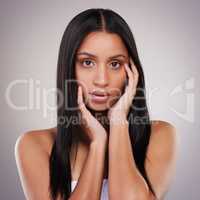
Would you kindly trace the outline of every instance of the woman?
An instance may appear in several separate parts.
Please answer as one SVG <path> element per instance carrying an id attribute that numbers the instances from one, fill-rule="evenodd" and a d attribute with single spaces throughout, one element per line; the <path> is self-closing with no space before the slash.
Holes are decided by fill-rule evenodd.
<path id="1" fill-rule="evenodd" d="M 120 199 L 132 200 L 163 199 L 173 178 L 176 160 L 176 128 L 168 122 L 162 121 L 150 121 L 145 94 L 145 84 L 143 70 L 138 55 L 133 35 L 125 20 L 117 13 L 109 9 L 89 9 L 82 12 L 73 18 L 65 30 L 60 46 L 57 71 L 57 88 L 59 92 L 57 98 L 57 127 L 44 130 L 34 130 L 24 134 L 17 140 L 15 148 L 16 159 L 22 185 L 26 198 L 35 200 L 56 199 L 84 200 L 89 199 L 94 200 L 99 199 L 122 200 Z"/>

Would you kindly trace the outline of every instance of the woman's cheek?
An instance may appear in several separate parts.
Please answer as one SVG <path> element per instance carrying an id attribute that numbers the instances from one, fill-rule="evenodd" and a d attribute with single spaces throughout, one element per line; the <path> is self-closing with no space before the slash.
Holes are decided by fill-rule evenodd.
<path id="1" fill-rule="evenodd" d="M 115 103 L 116 103 L 118 99 L 119 99 L 121 95 L 121 91 L 120 86 L 113 86 L 111 90 L 110 91 L 110 96 L 108 102 L 109 107 L 110 107 Z"/>

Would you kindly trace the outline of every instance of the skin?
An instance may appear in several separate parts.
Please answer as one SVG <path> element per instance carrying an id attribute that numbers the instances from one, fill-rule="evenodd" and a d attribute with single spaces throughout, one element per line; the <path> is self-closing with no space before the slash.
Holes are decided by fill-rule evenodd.
<path id="1" fill-rule="evenodd" d="M 128 77 L 128 83 L 125 88 L 125 92 L 122 94 L 117 102 L 113 104 L 109 108 L 107 115 L 109 119 L 110 127 L 108 152 L 109 150 L 109 174 L 108 178 L 109 190 L 109 199 L 127 199 L 134 200 L 138 199 L 149 200 L 154 200 L 155 198 L 149 189 L 146 182 L 137 169 L 132 150 L 129 136 L 128 123 L 126 118 L 133 99 L 136 93 L 139 74 L 131 58 L 130 60 L 131 70 L 125 60 L 123 65 Z M 79 68 L 77 68 L 77 76 L 78 80 L 85 81 L 86 89 L 82 91 L 82 85 L 78 89 L 78 101 L 79 107 L 85 119 L 93 118 L 89 113 L 85 105 L 86 103 L 91 109 L 103 110 L 108 108 L 101 104 L 100 107 L 93 104 L 90 101 L 85 103 L 83 97 L 87 100 L 88 96 L 87 90 L 95 86 L 101 86 L 104 88 L 114 86 L 118 89 L 122 91 L 123 83 L 125 78 L 124 71 L 120 71 L 116 74 L 106 68 L 106 61 L 102 61 L 105 65 L 98 65 L 99 59 L 106 60 L 106 49 L 100 48 L 101 50 L 99 53 L 99 48 L 102 44 L 106 44 L 106 48 L 108 43 L 108 47 L 114 47 L 118 40 L 119 46 L 124 47 L 121 39 L 114 41 L 119 37 L 112 34 L 103 33 L 94 33 L 88 36 L 84 42 L 82 47 L 86 48 L 88 43 L 91 49 L 97 44 L 96 48 L 100 58 L 96 57 L 97 62 L 92 64 L 92 68 L 88 69 L 92 71 L 80 73 Z M 165 144 L 163 147 L 170 141 L 171 148 L 174 150 L 174 154 L 170 155 L 170 163 L 168 159 L 161 161 L 161 158 L 169 158 L 169 147 L 166 148 L 161 154 L 156 151 L 162 147 L 155 149 L 155 145 L 151 146 L 151 140 L 147 154 L 147 158 L 152 162 L 145 161 L 145 167 L 157 195 L 158 199 L 163 199 L 170 182 L 170 178 L 172 178 L 175 164 L 175 146 L 176 140 L 175 133 L 175 129 L 172 125 L 167 123 L 167 127 L 164 123 L 160 131 L 161 136 L 155 139 L 155 144 L 159 141 L 161 145 L 163 140 L 162 134 L 171 134 L 172 137 L 165 140 Z M 100 128 L 100 135 L 90 124 L 92 123 L 87 123 L 87 127 L 94 130 L 90 132 L 91 143 L 98 141 L 106 135 L 104 130 Z M 154 179 L 155 174 L 160 174 L 158 173 L 167 175 L 163 180 L 158 179 Z M 157 158 L 163 167 L 158 170 L 151 163 L 157 163 Z M 123 76 L 124 79 L 118 79 L 116 80 L 114 76 Z M 98 187 L 102 183 L 99 177 Z M 96 120 L 95 122 L 96 125 L 100 126 Z M 104 145 L 106 140 L 101 140 Z M 108 42 L 103 40 L 108 38 L 109 38 Z M 155 154 L 150 154 L 151 150 Z M 167 165 L 169 170 L 165 170 Z M 152 136 L 156 134 L 153 131 Z M 126 176 L 124 176 L 124 172 L 126 172 Z M 123 162 L 118 161 L 123 159 Z M 107 52 L 112 52 L 111 50 Z"/>
<path id="2" fill-rule="evenodd" d="M 89 139 L 89 143 L 95 139 L 104 140 L 101 142 L 104 142 L 106 135 L 109 134 L 108 126 L 111 112 L 109 112 L 110 108 L 117 102 L 122 95 L 125 87 L 125 82 L 127 78 L 126 66 L 130 60 L 126 47 L 121 39 L 117 34 L 104 32 L 92 32 L 84 39 L 79 48 L 76 55 L 76 62 L 75 67 L 76 79 L 79 86 L 81 86 L 77 96 L 78 96 L 79 108 L 82 114 L 82 117 L 87 124 L 87 126 L 83 126 L 88 134 L 87 135 Z M 109 92 L 109 98 L 105 103 L 101 104 L 92 101 L 90 93 L 94 90 L 101 90 Z M 89 113 L 93 111 L 93 115 Z"/>
<path id="3" fill-rule="evenodd" d="M 83 51 L 91 53 L 97 57 L 86 56 L 84 55 L 76 57 L 76 74 L 77 80 L 80 86 L 78 92 L 78 105 L 84 120 L 87 122 L 85 126 L 87 135 L 90 143 L 89 147 L 83 143 L 79 144 L 75 166 L 72 171 L 72 180 L 79 180 L 78 184 L 71 196 L 70 200 L 83 199 L 99 199 L 102 183 L 102 178 L 108 176 L 103 174 L 104 168 L 107 163 L 105 155 L 107 145 L 109 149 L 109 199 L 114 200 L 122 199 L 133 200 L 143 199 L 144 200 L 155 200 L 149 191 L 146 183 L 136 167 L 132 153 L 127 124 L 126 117 L 131 102 L 134 97 L 138 79 L 138 73 L 132 59 L 129 60 L 128 53 L 122 41 L 117 35 L 104 32 L 96 32 L 88 35 L 83 42 L 78 51 L 79 53 Z M 48 163 L 53 143 L 55 139 L 57 131 L 55 126 L 55 128 L 45 130 L 31 131 L 21 136 L 17 141 L 15 147 L 15 155 L 24 192 L 26 195 L 27 199 L 47 199 L 49 178 L 48 169 Z M 145 161 L 145 167 L 150 180 L 159 199 L 163 199 L 166 192 L 173 177 L 176 164 L 176 152 L 177 140 L 176 129 L 172 124 L 162 121 L 155 121 L 152 124 L 152 132 L 147 152 L 147 159 Z M 101 104 L 96 104 L 89 99 L 89 93 L 94 89 L 104 89 L 110 92 L 109 103 Z M 103 125 L 89 112 L 100 113 L 108 117 L 110 124 L 109 147 L 107 143 L 107 135 Z M 123 64 L 119 69 L 113 69 L 111 63 L 117 60 L 107 58 L 118 54 L 124 54 L 125 58 L 119 57 Z M 89 68 L 82 66 L 80 61 L 85 58 L 92 61 Z M 122 92 L 127 75 L 128 83 L 123 94 Z M 119 123 L 115 124 L 115 120 L 119 118 L 124 124 Z M 126 67 L 129 61 L 131 64 L 131 68 Z M 125 171 L 128 176 L 123 176 Z M 40 161 L 40 165 L 36 164 Z M 123 158 L 123 161 L 118 161 Z"/>
<path id="4" fill-rule="evenodd" d="M 76 71 L 76 75 L 78 83 L 82 86 L 84 99 L 87 106 L 92 109 L 96 111 L 104 111 L 109 108 L 115 103 L 122 92 L 126 78 L 126 72 L 124 66 L 129 60 L 129 56 L 126 48 L 122 40 L 117 34 L 113 34 L 104 32 L 92 32 L 85 38 L 80 47 L 77 54 L 76 65 L 75 67 Z M 97 104 L 91 101 L 89 93 L 94 89 L 102 89 L 110 92 L 109 100 L 104 104 Z M 95 57 L 88 55 L 80 54 L 86 52 L 96 56 Z M 112 57 L 119 54 L 124 56 L 122 56 L 110 59 Z"/>
<path id="5" fill-rule="evenodd" d="M 78 105 L 82 115 L 82 118 L 86 124 L 84 127 L 87 137 L 84 141 L 87 140 L 87 144 L 96 143 L 107 146 L 109 130 L 106 130 L 107 124 L 105 125 L 106 120 L 103 120 L 109 118 L 108 112 L 111 107 L 116 103 L 122 94 L 125 85 L 125 81 L 127 77 L 126 72 L 125 64 L 129 63 L 129 56 L 126 48 L 123 42 L 120 37 L 116 34 L 112 34 L 104 32 L 92 32 L 84 39 L 77 52 L 76 63 L 75 67 L 76 77 L 79 86 L 78 93 Z M 106 103 L 100 104 L 91 101 L 91 97 L 89 93 L 93 90 L 98 90 L 101 89 L 110 93 L 109 98 Z M 105 158 L 104 177 L 108 177 L 108 153 L 106 153 Z M 97 119 L 92 115 L 90 111 L 92 111 L 95 116 L 102 116 Z"/>

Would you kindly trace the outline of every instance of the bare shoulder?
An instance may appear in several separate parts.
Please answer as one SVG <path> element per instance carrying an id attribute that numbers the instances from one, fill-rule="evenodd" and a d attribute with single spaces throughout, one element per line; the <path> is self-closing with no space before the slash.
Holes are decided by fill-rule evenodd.
<path id="1" fill-rule="evenodd" d="M 149 150 L 148 152 L 149 156 L 153 155 L 155 156 L 159 154 L 172 156 L 174 154 L 176 154 L 176 149 L 178 142 L 178 137 L 177 128 L 171 123 L 166 121 L 158 120 L 155 120 L 151 121 L 151 136 L 149 144 Z"/>
<path id="2" fill-rule="evenodd" d="M 34 130 L 26 132 L 19 136 L 15 144 L 15 157 L 18 171 L 21 183 L 26 199 L 49 199 L 49 187 L 48 189 L 49 181 L 49 156 L 53 142 L 54 134 L 55 129 L 44 129 L 42 130 Z"/>
<path id="3" fill-rule="evenodd" d="M 177 128 L 171 123 L 166 121 L 160 120 L 152 120 L 151 123 L 151 129 L 152 127 L 151 131 L 152 137 L 159 137 L 172 139 L 176 139 L 177 137 Z"/>
<path id="4" fill-rule="evenodd" d="M 160 120 L 153 120 L 155 121 L 151 121 L 151 134 L 146 156 L 145 163 L 145 168 L 150 181 L 159 200 L 160 199 L 164 199 L 164 197 L 167 192 L 168 191 L 174 177 L 176 171 L 177 151 L 178 138 L 177 131 L 176 127 L 172 124 L 168 122 Z"/>
<path id="5" fill-rule="evenodd" d="M 49 129 L 31 130 L 24 133 L 17 138 L 15 145 L 15 151 L 19 148 L 26 148 L 26 146 L 37 148 L 39 150 L 50 155 L 51 150 L 55 137 L 56 132 L 56 128 L 49 128 Z"/>
<path id="6" fill-rule="evenodd" d="M 151 121 L 152 127 L 153 128 L 164 128 L 162 127 L 169 128 L 176 129 L 175 125 L 169 122 L 161 120 L 153 120 Z"/>

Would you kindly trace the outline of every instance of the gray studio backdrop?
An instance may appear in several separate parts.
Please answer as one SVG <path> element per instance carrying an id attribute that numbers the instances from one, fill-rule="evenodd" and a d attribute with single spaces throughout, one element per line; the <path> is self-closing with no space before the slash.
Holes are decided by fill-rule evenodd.
<path id="1" fill-rule="evenodd" d="M 56 66 L 59 46 L 62 35 L 67 24 L 73 16 L 85 9 L 95 7 L 111 8 L 119 13 L 129 24 L 134 34 L 140 57 L 144 70 L 146 80 L 148 103 L 152 119 L 165 120 L 174 124 L 177 128 L 180 140 L 179 151 L 176 174 L 166 200 L 198 200 L 200 196 L 200 184 L 199 137 L 199 91 L 200 87 L 199 75 L 200 71 L 199 67 L 200 50 L 199 46 L 200 40 L 199 13 L 200 5 L 199 1 L 171 0 L 166 1 L 162 0 L 118 1 L 80 1 L 76 0 L 70 1 L 36 1 L 21 0 L 15 1 L 8 0 L 0 2 L 0 53 L 1 109 L 0 121 L 1 129 L 0 139 L 1 143 L 0 192 L 0 200 L 20 200 L 25 199 L 19 179 L 14 156 L 14 146 L 17 138 L 26 131 L 56 126 L 55 91 Z"/>

